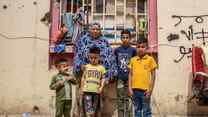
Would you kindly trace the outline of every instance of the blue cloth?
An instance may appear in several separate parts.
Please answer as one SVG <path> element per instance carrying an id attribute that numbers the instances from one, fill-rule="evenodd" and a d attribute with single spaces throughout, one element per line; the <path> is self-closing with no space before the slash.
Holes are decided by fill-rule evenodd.
<path id="1" fill-rule="evenodd" d="M 63 43 L 59 43 L 61 44 L 56 45 L 54 49 L 55 52 L 57 53 L 61 53 L 65 51 L 65 44 Z"/>
<path id="2" fill-rule="evenodd" d="M 149 99 L 145 98 L 144 93 L 144 91 L 141 91 L 133 90 L 133 100 L 135 115 L 135 117 L 152 117 L 152 115 L 150 103 L 150 97 Z"/>
<path id="3" fill-rule="evenodd" d="M 129 63 L 131 58 L 135 56 L 136 56 L 136 48 L 130 47 L 132 46 L 126 47 L 121 46 L 117 48 L 116 47 L 114 54 L 115 54 L 117 63 L 118 71 L 119 75 L 118 73 L 118 79 L 124 80 L 128 80 L 128 72 L 129 74 L 128 65 Z"/>
<path id="4" fill-rule="evenodd" d="M 73 20 L 73 14 L 69 13 L 66 13 L 64 14 L 66 18 L 66 24 L 68 31 L 68 36 L 71 37 L 72 37 L 74 29 Z"/>
<path id="5" fill-rule="evenodd" d="M 106 71 L 105 76 L 106 80 L 108 80 L 111 78 L 112 78 L 117 75 L 117 66 L 116 62 L 115 57 L 113 54 L 112 48 L 111 47 L 107 40 L 102 36 L 101 36 L 96 39 L 92 39 L 92 38 L 89 33 L 86 33 L 81 39 L 77 41 L 75 49 L 75 53 L 73 67 L 73 72 L 76 74 L 80 74 L 81 72 L 80 67 L 81 69 L 81 65 L 85 64 L 84 65 L 89 63 L 89 59 L 88 57 L 89 53 L 89 49 L 95 46 L 100 48 L 100 63 L 105 67 Z"/>

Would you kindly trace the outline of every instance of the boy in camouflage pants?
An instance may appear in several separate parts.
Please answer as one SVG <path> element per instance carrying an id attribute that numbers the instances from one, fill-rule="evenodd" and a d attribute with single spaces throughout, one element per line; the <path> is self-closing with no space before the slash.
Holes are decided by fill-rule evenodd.
<path id="1" fill-rule="evenodd" d="M 74 78 L 68 73 L 69 69 L 69 67 L 67 63 L 67 60 L 63 59 L 60 59 L 57 64 L 57 68 L 59 72 L 59 73 L 52 77 L 51 83 L 50 85 L 50 89 L 56 91 L 56 113 L 55 117 L 62 117 L 63 114 L 64 116 L 65 117 L 70 117 L 70 115 L 72 104 L 72 84 L 76 84 L 76 82 Z"/>

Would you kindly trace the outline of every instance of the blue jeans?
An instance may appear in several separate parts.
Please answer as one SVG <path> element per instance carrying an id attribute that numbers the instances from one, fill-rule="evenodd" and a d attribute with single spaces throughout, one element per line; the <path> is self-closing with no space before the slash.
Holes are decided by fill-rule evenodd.
<path id="1" fill-rule="evenodd" d="M 133 90 L 133 100 L 135 115 L 135 117 L 152 117 L 152 114 L 150 104 L 150 97 L 149 99 L 145 98 L 144 93 L 146 91 L 137 90 Z"/>

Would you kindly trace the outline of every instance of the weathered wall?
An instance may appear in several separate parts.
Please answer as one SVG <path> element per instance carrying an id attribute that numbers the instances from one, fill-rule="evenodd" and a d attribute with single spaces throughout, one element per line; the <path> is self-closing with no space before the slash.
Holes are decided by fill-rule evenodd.
<path id="1" fill-rule="evenodd" d="M 190 59 L 191 54 L 189 51 L 193 44 L 201 46 L 203 41 L 202 29 L 204 29 L 204 32 L 207 32 L 208 16 L 200 16 L 203 15 L 207 15 L 208 12 L 207 5 L 206 5 L 208 1 L 204 0 L 158 0 L 158 29 L 159 49 L 158 56 L 159 64 L 159 68 L 157 72 L 157 78 L 156 89 L 154 93 L 154 97 L 158 106 L 155 110 L 160 110 L 160 113 L 164 115 L 171 114 L 181 114 L 183 115 L 187 113 L 190 114 L 203 114 L 208 115 L 208 110 L 207 112 L 208 107 L 204 106 L 197 106 L 194 101 L 191 103 L 187 103 L 188 98 L 192 95 L 190 94 L 191 78 L 191 57 Z M 205 41 L 207 38 L 207 34 L 203 33 L 205 34 Z M 184 55 L 184 56 L 179 62 L 178 60 Z M 170 36 L 171 34 L 177 37 Z M 171 38 L 173 40 L 167 40 Z M 179 52 L 181 48 L 182 52 Z M 182 17 L 187 16 L 189 17 Z"/>
<path id="2" fill-rule="evenodd" d="M 40 20 L 49 9 L 49 0 L 20 0 L 22 1 L 14 0 L 0 0 L 0 55 L 0 93 L 0 112 L 19 113 L 27 111 L 32 111 L 32 106 L 37 105 L 43 113 L 51 113 L 51 102 L 53 93 L 48 88 L 51 74 L 48 70 L 48 27 L 43 24 Z M 190 48 L 193 43 L 198 45 L 202 44 L 202 38 L 198 39 L 196 37 L 202 37 L 202 28 L 207 33 L 207 16 L 203 16 L 203 22 L 195 16 L 208 15 L 207 5 L 208 1 L 204 0 L 158 0 L 158 31 L 159 47 L 158 58 L 159 68 L 157 71 L 157 78 L 156 85 L 152 100 L 154 113 L 157 113 L 160 117 L 163 115 L 177 114 L 186 115 L 188 113 L 196 114 L 202 112 L 208 115 L 206 106 L 202 107 L 195 104 L 194 101 L 191 103 L 187 103 L 187 100 L 190 95 L 191 77 L 191 59 L 187 57 L 191 54 L 187 52 L 189 47 Z M 173 61 L 179 59 L 183 54 L 179 51 L 184 45 L 186 53 L 181 61 L 175 62 Z M 179 37 L 169 42 L 167 38 L 171 34 L 177 34 Z M 193 33 L 188 38 L 185 34 L 191 33 L 190 25 L 193 27 Z M 180 16 L 191 16 L 185 18 Z M 193 39 L 187 39 L 193 36 Z M 171 17 L 175 15 L 179 17 Z M 32 37 L 30 38 L 22 38 L 24 37 Z M 34 38 L 35 36 L 40 38 Z M 182 19 L 180 23 L 180 18 Z"/>
<path id="3" fill-rule="evenodd" d="M 6 111 L 10 113 L 19 113 L 28 111 L 32 111 L 34 105 L 38 106 L 43 112 L 49 112 L 49 102 L 51 98 L 50 95 L 51 95 L 48 87 L 49 83 L 48 60 L 48 32 L 49 28 L 40 21 L 40 20 L 49 9 L 50 4 L 48 0 L 0 0 L 0 51 L 1 55 L 0 60 L 0 93 L 0 112 Z M 41 38 L 34 38 L 39 37 Z"/>

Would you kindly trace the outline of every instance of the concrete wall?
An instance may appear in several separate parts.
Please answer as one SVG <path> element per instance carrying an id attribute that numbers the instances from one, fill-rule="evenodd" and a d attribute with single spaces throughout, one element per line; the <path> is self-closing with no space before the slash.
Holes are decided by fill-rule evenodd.
<path id="1" fill-rule="evenodd" d="M 20 113 L 28 111 L 31 112 L 34 105 L 40 108 L 42 113 L 50 113 L 52 108 L 52 100 L 53 92 L 50 91 L 48 87 L 52 73 L 48 71 L 48 32 L 49 28 L 40 21 L 40 20 L 49 9 L 49 0 L 20 0 L 22 1 L 14 0 L 0 0 L 0 58 L 0 114 L 4 112 L 15 113 Z M 187 57 L 190 53 L 185 55 L 183 59 L 177 63 L 173 61 L 179 59 L 182 55 L 179 50 L 181 45 L 186 48 L 190 48 L 193 43 L 199 45 L 202 43 L 202 39 L 195 39 L 203 35 L 197 34 L 193 34 L 194 40 L 188 40 L 186 36 L 180 31 L 183 30 L 188 33 L 191 24 L 194 32 L 200 32 L 203 27 L 206 32 L 207 28 L 207 16 L 203 17 L 204 22 L 200 22 L 199 17 L 196 23 L 195 19 L 197 18 L 192 16 L 207 15 L 208 10 L 207 7 L 208 0 L 158 0 L 158 31 L 159 47 L 158 58 L 159 68 L 157 71 L 157 78 L 156 85 L 152 100 L 154 113 L 158 114 L 159 117 L 172 114 L 186 115 L 187 113 L 192 114 L 202 113 L 207 114 L 207 106 L 197 106 L 194 101 L 191 103 L 187 103 L 187 100 L 190 95 L 191 77 L 191 59 Z M 177 40 L 168 41 L 167 38 L 170 34 L 175 34 L 179 36 Z M 179 24 L 175 26 L 181 17 L 182 16 L 190 16 L 192 17 L 183 18 Z M 172 15 L 177 15 L 179 18 L 173 18 Z M 40 39 L 33 36 L 42 37 Z M 30 38 L 22 38 L 24 37 L 32 37 Z"/>
<path id="2" fill-rule="evenodd" d="M 49 27 L 43 24 L 40 20 L 49 9 L 50 4 L 48 0 L 0 0 L 0 50 L 1 55 L 0 60 L 0 98 L 0 113 L 6 112 L 13 113 L 20 113 L 28 111 L 32 111 L 34 105 L 38 106 L 42 112 L 49 112 L 49 102 L 51 98 L 51 93 L 49 90 L 49 78 L 50 76 L 48 70 L 48 44 L 49 32 L 48 34 Z M 33 37 L 39 37 L 42 39 L 35 38 Z"/>
<path id="3" fill-rule="evenodd" d="M 191 96 L 190 88 L 191 84 L 191 59 L 189 56 L 192 54 L 188 52 L 192 45 L 193 44 L 201 46 L 203 41 L 203 38 L 197 39 L 198 37 L 202 37 L 201 33 L 195 34 L 198 32 L 202 32 L 202 28 L 207 32 L 208 17 L 206 16 L 200 17 L 199 16 L 197 20 L 197 16 L 203 15 L 207 15 L 208 13 L 207 5 L 208 1 L 206 0 L 158 0 L 158 29 L 159 49 L 158 56 L 159 68 L 157 72 L 157 77 L 156 88 L 153 96 L 156 100 L 157 108 L 153 109 L 157 112 L 159 112 L 163 115 L 172 114 L 181 114 L 183 115 L 187 113 L 190 114 L 203 114 L 208 115 L 208 110 L 207 112 L 208 107 L 204 106 L 197 106 L 193 100 L 192 103 L 187 103 L 188 98 Z M 168 41 L 167 37 L 171 34 L 174 34 L 178 36 L 177 40 Z M 180 53 L 180 48 L 184 49 L 182 48 L 185 47 L 185 52 L 187 52 L 182 59 L 178 62 L 174 62 L 174 60 L 177 60 L 182 57 L 183 53 Z M 193 39 L 189 40 L 186 35 L 181 32 L 185 32 L 188 36 L 190 31 L 190 38 L 193 34 Z M 190 27 L 193 27 L 193 33 L 192 35 Z M 182 17 L 183 16 L 190 16 L 188 17 Z M 173 17 L 175 15 L 178 17 Z M 179 21 L 181 17 L 181 22 Z"/>

